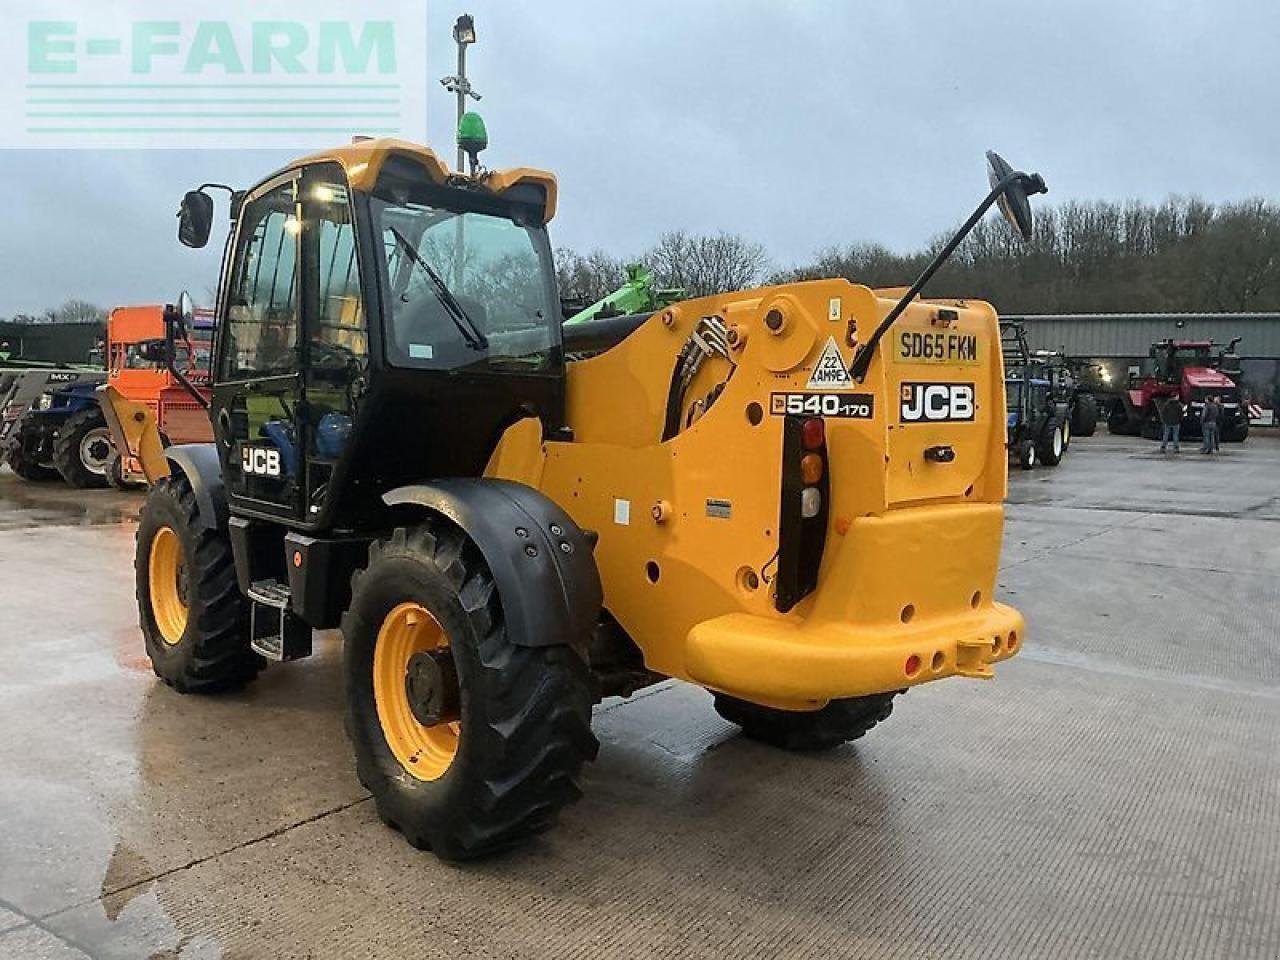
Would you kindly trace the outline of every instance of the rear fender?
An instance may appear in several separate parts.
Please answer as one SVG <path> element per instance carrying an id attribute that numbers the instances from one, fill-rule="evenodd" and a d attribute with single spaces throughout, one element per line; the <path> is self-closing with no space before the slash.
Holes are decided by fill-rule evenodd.
<path id="1" fill-rule="evenodd" d="M 215 445 L 211 443 L 171 446 L 164 451 L 172 471 L 178 470 L 190 481 L 199 509 L 199 521 L 202 529 L 222 529 L 227 526 L 229 513 L 221 466 Z"/>
<path id="2" fill-rule="evenodd" d="M 601 582 L 592 551 L 595 542 L 553 501 L 532 487 L 506 480 L 475 478 L 458 478 L 396 488 L 383 495 L 384 502 L 390 507 L 416 507 L 445 519 L 461 529 L 478 547 L 494 578 L 511 642 L 524 647 L 571 646 L 585 657 L 587 643 L 599 617 L 603 599 Z"/>

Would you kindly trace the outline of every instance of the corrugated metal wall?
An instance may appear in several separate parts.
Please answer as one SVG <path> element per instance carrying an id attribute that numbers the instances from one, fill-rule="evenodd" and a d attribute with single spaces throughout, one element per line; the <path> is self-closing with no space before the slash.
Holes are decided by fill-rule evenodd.
<path id="1" fill-rule="evenodd" d="M 1280 358 L 1280 313 L 1252 314 L 1092 314 L 1007 316 L 1002 319 L 1023 320 L 1032 349 L 1063 349 L 1067 355 L 1089 357 L 1146 357 L 1152 343 L 1166 338 L 1196 340 L 1210 338 L 1224 345 L 1236 336 L 1244 337 L 1237 350 L 1242 357 Z"/>

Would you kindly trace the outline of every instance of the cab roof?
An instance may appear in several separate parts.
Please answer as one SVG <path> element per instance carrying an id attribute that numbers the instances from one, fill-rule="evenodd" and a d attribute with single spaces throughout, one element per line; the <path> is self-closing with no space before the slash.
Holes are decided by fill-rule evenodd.
<path id="1" fill-rule="evenodd" d="M 294 167 L 323 162 L 336 162 L 343 168 L 352 189 L 363 192 L 371 191 L 383 166 L 390 157 L 399 156 L 415 161 L 423 167 L 430 181 L 437 184 L 444 184 L 453 179 L 461 178 L 496 194 L 502 193 L 520 184 L 528 184 L 540 188 L 544 196 L 544 222 L 550 222 L 556 211 L 558 192 L 556 177 L 547 171 L 525 167 L 486 171 L 473 177 L 451 171 L 435 152 L 426 146 L 394 138 L 362 139 L 303 157 L 289 166 Z"/>

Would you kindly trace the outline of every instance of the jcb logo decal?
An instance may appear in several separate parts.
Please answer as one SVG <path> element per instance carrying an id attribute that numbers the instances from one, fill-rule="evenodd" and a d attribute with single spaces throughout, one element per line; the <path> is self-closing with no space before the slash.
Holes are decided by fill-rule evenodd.
<path id="1" fill-rule="evenodd" d="M 911 382 L 901 384 L 900 418 L 902 423 L 937 422 L 969 422 L 975 419 L 975 388 L 973 383 L 933 383 Z"/>
<path id="2" fill-rule="evenodd" d="M 281 473 L 281 456 L 279 450 L 272 448 L 252 446 L 242 446 L 241 451 L 242 471 L 247 474 L 270 477 L 279 477 Z"/>

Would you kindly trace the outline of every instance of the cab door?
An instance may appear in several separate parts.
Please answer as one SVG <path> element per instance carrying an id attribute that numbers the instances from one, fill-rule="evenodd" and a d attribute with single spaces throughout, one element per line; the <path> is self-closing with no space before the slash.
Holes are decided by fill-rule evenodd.
<path id="1" fill-rule="evenodd" d="M 263 185 L 247 198 L 240 212 L 228 286 L 222 302 L 216 384 L 212 398 L 212 416 L 227 492 L 240 511 L 283 519 L 302 517 L 305 465 L 300 439 L 302 392 L 300 337 L 302 315 L 300 245 L 300 174 L 293 171 Z"/>
<path id="2" fill-rule="evenodd" d="M 323 163 L 308 166 L 301 183 L 303 226 L 300 236 L 302 270 L 304 401 L 300 408 L 299 434 L 305 462 L 306 484 L 305 514 L 309 524 L 322 524 L 339 501 L 353 423 L 361 406 L 367 383 L 369 358 L 368 313 L 363 292 L 361 260 L 356 237 L 355 210 L 343 169 L 336 164 Z"/>

